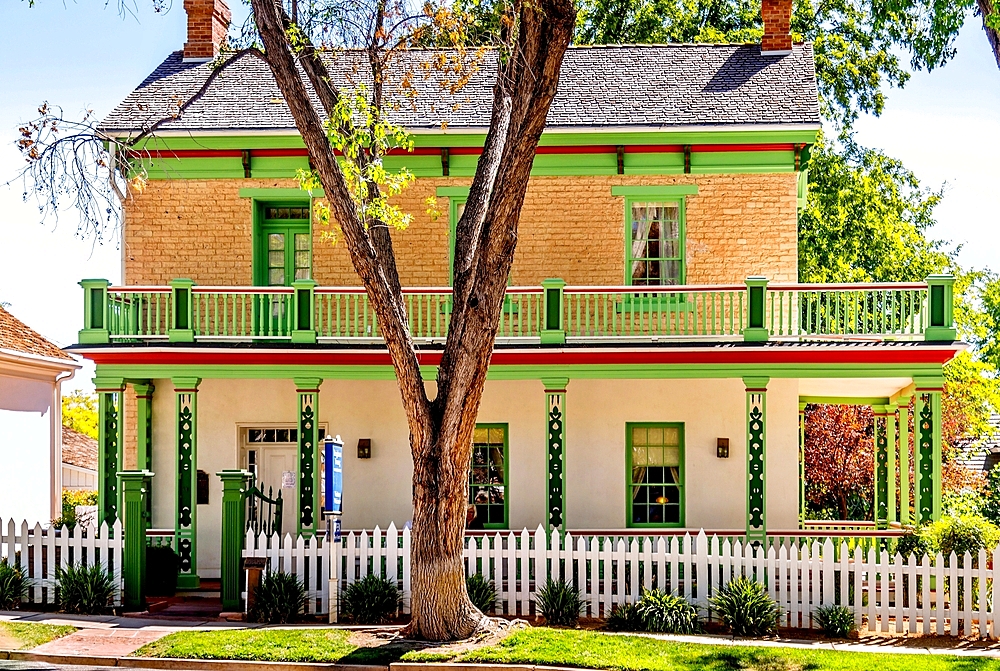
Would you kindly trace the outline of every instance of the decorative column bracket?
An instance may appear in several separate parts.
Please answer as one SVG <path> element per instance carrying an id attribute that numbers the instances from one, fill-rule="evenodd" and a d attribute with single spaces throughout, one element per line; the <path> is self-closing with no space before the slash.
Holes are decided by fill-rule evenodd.
<path id="1" fill-rule="evenodd" d="M 123 428 L 122 413 L 125 383 L 122 378 L 106 378 L 99 375 L 94 379 L 99 405 L 98 502 L 98 524 L 105 521 L 109 527 L 117 520 L 121 510 L 121 495 L 117 478 L 118 469 L 124 464 L 123 443 Z"/>
<path id="2" fill-rule="evenodd" d="M 769 377 L 743 377 L 746 390 L 747 439 L 747 503 L 746 538 L 748 543 L 764 543 L 766 539 L 766 389 Z"/>
<path id="3" fill-rule="evenodd" d="M 323 379 L 315 378 L 294 378 L 298 399 L 298 452 L 297 456 L 298 470 L 298 514 L 297 529 L 299 534 L 312 535 L 319 529 L 320 505 L 318 479 L 318 449 L 320 437 L 318 420 L 319 412 L 319 388 Z"/>
<path id="4" fill-rule="evenodd" d="M 565 462 L 566 450 L 565 441 L 566 433 L 565 424 L 566 390 L 569 378 L 547 378 L 542 380 L 545 389 L 546 409 L 547 461 L 547 504 L 548 530 L 564 530 L 566 525 L 565 486 Z"/>
<path id="5" fill-rule="evenodd" d="M 915 380 L 916 392 L 915 431 L 915 522 L 920 523 L 941 519 L 941 458 L 942 446 L 941 423 L 941 395 L 943 388 L 943 380 L 929 380 Z"/>
<path id="6" fill-rule="evenodd" d="M 183 589 L 197 589 L 200 585 L 200 579 L 197 573 L 197 507 L 196 503 L 197 473 L 197 393 L 201 378 L 173 378 L 176 397 L 176 421 L 177 511 L 175 527 L 175 547 L 180 563 L 177 587 Z"/>

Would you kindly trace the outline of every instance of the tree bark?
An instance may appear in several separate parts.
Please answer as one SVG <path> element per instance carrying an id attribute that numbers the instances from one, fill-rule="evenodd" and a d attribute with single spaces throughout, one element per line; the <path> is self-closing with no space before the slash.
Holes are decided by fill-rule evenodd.
<path id="1" fill-rule="evenodd" d="M 471 443 L 517 238 L 517 227 L 535 151 L 557 88 L 561 63 L 571 39 L 576 17 L 571 0 L 536 0 L 516 5 L 518 20 L 505 56 L 499 60 L 491 123 L 463 216 L 457 224 L 452 316 L 437 379 L 437 398 L 428 400 L 409 329 L 389 234 L 383 227 L 366 227 L 350 195 L 323 125 L 321 112 L 313 107 L 285 33 L 287 18 L 276 0 L 251 0 L 255 20 L 266 49 L 265 56 L 302 136 L 354 265 L 370 299 L 394 366 L 409 427 L 413 466 L 413 531 L 411 539 L 411 620 L 407 634 L 436 641 L 468 637 L 483 623 L 483 616 L 467 597 L 462 559 Z M 304 71 L 327 111 L 339 95 L 316 54 L 308 47 L 298 52 Z"/>
<path id="2" fill-rule="evenodd" d="M 987 23 L 988 17 L 996 11 L 993 0 L 978 0 L 978 8 L 983 20 L 983 27 L 993 52 L 998 67 L 1000 67 L 1000 35 L 997 30 L 991 27 Z"/>

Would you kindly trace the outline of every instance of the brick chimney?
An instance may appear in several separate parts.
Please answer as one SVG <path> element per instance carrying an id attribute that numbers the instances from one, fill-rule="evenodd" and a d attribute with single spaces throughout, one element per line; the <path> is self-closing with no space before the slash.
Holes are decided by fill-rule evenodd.
<path id="1" fill-rule="evenodd" d="M 790 54 L 792 50 L 792 38 L 790 32 L 790 25 L 792 10 L 792 0 L 762 0 L 762 15 L 764 30 L 761 46 L 762 55 L 783 55 Z"/>
<path id="2" fill-rule="evenodd" d="M 211 60 L 218 56 L 220 46 L 226 37 L 232 14 L 224 0 L 184 0 L 183 6 L 187 15 L 187 39 L 183 53 L 185 61 L 204 61 Z"/>

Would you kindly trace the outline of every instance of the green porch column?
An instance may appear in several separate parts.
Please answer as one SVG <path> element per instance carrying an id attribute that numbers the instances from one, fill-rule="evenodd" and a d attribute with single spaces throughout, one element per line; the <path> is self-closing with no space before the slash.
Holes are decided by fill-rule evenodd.
<path id="1" fill-rule="evenodd" d="M 941 455 L 942 447 L 941 424 L 941 394 L 943 387 L 943 379 L 916 379 L 915 442 L 915 453 L 916 505 L 915 518 L 918 523 L 939 520 L 941 515 Z"/>
<path id="2" fill-rule="evenodd" d="M 120 493 L 116 474 L 124 462 L 123 447 L 123 428 L 122 413 L 125 384 L 123 378 L 109 378 L 98 375 L 94 380 L 99 402 L 98 487 L 98 524 L 105 521 L 110 527 L 118 518 L 121 508 Z"/>
<path id="3" fill-rule="evenodd" d="M 766 388 L 769 381 L 769 377 L 743 377 L 746 392 L 747 442 L 747 475 L 746 534 L 747 542 L 764 543 L 766 539 Z"/>
<path id="4" fill-rule="evenodd" d="M 152 404 L 154 385 L 148 381 L 134 383 L 133 388 L 135 392 L 137 401 L 136 425 L 137 437 L 137 469 L 151 471 L 152 467 Z M 151 524 L 152 499 L 150 487 L 145 495 L 147 524 Z"/>
<path id="5" fill-rule="evenodd" d="M 800 402 L 798 408 L 798 426 L 799 430 L 798 447 L 798 463 L 799 483 L 798 492 L 799 528 L 803 530 L 806 517 L 805 483 L 805 409 L 807 404 Z"/>
<path id="6" fill-rule="evenodd" d="M 890 469 L 895 469 L 890 460 L 888 421 L 890 406 L 886 405 L 873 405 L 874 421 L 874 448 L 875 518 L 878 529 L 886 529 L 890 520 Z"/>
<path id="7" fill-rule="evenodd" d="M 298 485 L 299 511 L 297 529 L 299 534 L 312 535 L 320 527 L 320 505 L 318 479 L 317 454 L 320 437 L 318 425 L 319 403 L 319 388 L 323 379 L 315 378 L 294 378 L 298 399 Z"/>
<path id="8" fill-rule="evenodd" d="M 150 488 L 150 483 L 153 473 L 147 470 L 121 471 L 117 473 L 123 495 L 123 529 L 124 543 L 122 564 L 123 584 L 123 603 L 125 611 L 139 611 L 145 608 L 146 544 L 147 521 L 146 516 L 146 498 Z"/>
<path id="9" fill-rule="evenodd" d="M 217 473 L 223 484 L 222 508 L 221 557 L 221 595 L 223 611 L 236 612 L 240 610 L 241 561 L 245 535 L 245 511 L 244 500 L 252 473 L 244 470 L 224 470 Z"/>
<path id="10" fill-rule="evenodd" d="M 903 525 L 909 524 L 911 520 L 910 515 L 911 483 L 909 475 L 910 465 L 909 409 L 911 396 L 901 396 L 897 398 L 898 408 L 898 446 L 900 479 L 899 514 L 899 522 Z"/>
<path id="11" fill-rule="evenodd" d="M 549 531 L 565 529 L 565 457 L 566 453 L 565 440 L 565 409 L 568 378 L 546 378 L 542 380 L 545 389 L 546 407 L 547 459 L 547 510 Z"/>
<path id="12" fill-rule="evenodd" d="M 185 377 L 172 379 L 176 396 L 176 467 L 177 477 L 176 498 L 175 549 L 181 561 L 177 585 L 179 589 L 197 589 L 200 585 L 200 579 L 197 573 L 197 508 L 196 504 L 197 472 L 197 393 L 201 378 Z"/>

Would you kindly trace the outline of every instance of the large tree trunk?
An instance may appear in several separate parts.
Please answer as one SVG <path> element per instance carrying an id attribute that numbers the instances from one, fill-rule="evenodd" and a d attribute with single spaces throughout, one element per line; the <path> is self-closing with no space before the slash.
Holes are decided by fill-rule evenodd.
<path id="1" fill-rule="evenodd" d="M 997 30 L 988 25 L 987 20 L 989 16 L 995 12 L 995 5 L 993 0 L 978 0 L 978 8 L 983 20 L 983 26 L 997 62 L 998 67 L 1000 67 L 1000 35 Z"/>
<path id="2" fill-rule="evenodd" d="M 518 19 L 507 55 L 499 62 L 490 129 L 470 189 L 466 209 L 456 228 L 452 316 L 437 379 L 437 396 L 432 402 L 427 396 L 409 329 L 390 238 L 385 226 L 366 227 L 350 195 L 318 110 L 314 109 L 286 36 L 287 19 L 277 0 L 251 0 L 254 16 L 266 50 L 264 56 L 291 111 L 330 205 L 332 217 L 339 223 L 354 266 L 364 284 L 392 359 L 408 422 L 414 467 L 413 532 L 411 539 L 411 620 L 408 635 L 435 640 L 463 639 L 475 631 L 484 618 L 467 597 L 462 559 L 471 443 L 517 238 L 517 227 L 535 151 L 557 88 L 561 64 L 576 22 L 572 0 L 535 0 L 515 6 Z M 308 46 L 295 52 L 327 115 L 339 96 L 319 56 Z"/>

